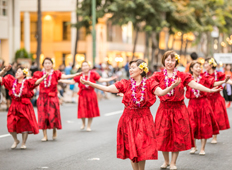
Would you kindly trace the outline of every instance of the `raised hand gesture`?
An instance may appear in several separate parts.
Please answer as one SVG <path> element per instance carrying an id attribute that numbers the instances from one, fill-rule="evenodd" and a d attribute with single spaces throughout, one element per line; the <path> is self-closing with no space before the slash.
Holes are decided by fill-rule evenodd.
<path id="1" fill-rule="evenodd" d="M 174 88 L 180 84 L 181 83 L 181 79 L 179 78 L 177 78 L 173 84 L 171 86 Z"/>

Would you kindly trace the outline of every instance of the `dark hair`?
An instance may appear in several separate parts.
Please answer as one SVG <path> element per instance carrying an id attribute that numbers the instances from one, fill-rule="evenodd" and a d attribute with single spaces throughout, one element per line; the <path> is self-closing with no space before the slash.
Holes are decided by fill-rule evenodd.
<path id="1" fill-rule="evenodd" d="M 47 57 L 43 60 L 42 65 L 43 66 L 44 66 L 44 62 L 47 60 L 49 60 L 53 65 L 53 62 L 51 58 Z"/>
<path id="2" fill-rule="evenodd" d="M 162 63 L 164 67 L 165 65 L 165 61 L 168 57 L 170 54 L 171 58 L 174 58 L 176 54 L 176 52 L 172 50 L 169 51 L 166 51 L 162 57 Z M 178 64 L 178 60 L 176 60 L 175 68 Z"/>
<path id="3" fill-rule="evenodd" d="M 17 68 L 17 72 L 20 68 L 22 71 L 25 69 L 24 67 L 20 66 Z M 23 71 L 23 74 L 25 77 L 26 79 L 27 76 Z"/>
<path id="4" fill-rule="evenodd" d="M 201 65 L 201 63 L 197 61 L 192 61 L 189 67 L 189 71 L 192 75 L 194 73 L 190 70 L 194 67 L 194 65 L 198 64 Z"/>
<path id="5" fill-rule="evenodd" d="M 191 59 L 193 60 L 197 60 L 198 58 L 198 56 L 196 52 L 194 52 L 190 54 Z"/>
<path id="6" fill-rule="evenodd" d="M 206 58 L 205 61 L 209 63 L 209 60 L 212 58 Z M 214 70 L 218 67 L 215 67 L 211 64 L 212 65 L 212 69 Z M 215 59 L 213 58 L 216 63 L 217 63 Z"/>
<path id="7" fill-rule="evenodd" d="M 130 67 L 132 63 L 136 63 L 137 67 L 138 66 L 142 63 L 147 63 L 145 61 L 141 59 L 136 59 L 138 60 L 133 60 L 129 62 Z M 141 74 L 142 77 L 146 77 L 147 74 L 144 70 Z"/>

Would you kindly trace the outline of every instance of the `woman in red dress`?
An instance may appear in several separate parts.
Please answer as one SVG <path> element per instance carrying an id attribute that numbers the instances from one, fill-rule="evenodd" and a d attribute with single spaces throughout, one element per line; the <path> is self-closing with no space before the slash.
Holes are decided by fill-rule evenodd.
<path id="1" fill-rule="evenodd" d="M 167 168 L 169 165 L 169 152 L 172 152 L 172 159 L 170 165 L 170 169 L 174 170 L 177 169 L 176 162 L 179 152 L 180 151 L 191 149 L 192 146 L 194 146 L 193 134 L 190 125 L 189 114 L 184 102 L 184 87 L 189 86 L 200 91 L 211 92 L 219 91 L 221 89 L 210 89 L 203 86 L 197 83 L 192 79 L 191 74 L 177 71 L 176 67 L 179 62 L 180 57 L 173 51 L 167 51 L 162 58 L 162 63 L 165 68 L 163 71 L 154 73 L 151 78 L 155 81 L 159 82 L 162 89 L 167 87 L 177 78 L 181 78 L 181 83 L 167 95 L 159 97 L 161 102 L 156 114 L 155 123 L 156 136 L 158 149 L 160 151 L 162 151 L 165 161 L 161 168 Z"/>
<path id="2" fill-rule="evenodd" d="M 219 130 L 225 130 L 230 128 L 230 126 L 226 108 L 225 104 L 225 100 L 221 95 L 219 91 L 218 93 L 210 94 L 208 94 L 208 98 L 211 104 L 213 111 L 214 111 L 214 115 L 218 124 L 219 128 Z M 225 74 L 221 72 L 216 71 L 216 68 L 217 64 L 214 59 L 215 58 L 209 58 L 205 60 L 204 67 L 206 71 L 205 74 L 210 76 L 214 78 L 216 82 L 219 81 L 223 81 L 225 78 Z M 214 135 L 212 141 L 210 142 L 216 144 L 217 142 L 217 135 Z M 227 83 L 231 84 L 231 82 L 229 79 Z"/>
<path id="3" fill-rule="evenodd" d="M 186 97 L 191 100 L 189 100 L 188 111 L 189 111 L 191 126 L 193 129 L 195 141 L 195 145 L 189 153 L 193 154 L 197 151 L 196 144 L 196 139 L 201 139 L 201 149 L 199 154 L 201 155 L 205 155 L 205 147 L 207 139 L 212 137 L 214 133 L 214 135 L 219 134 L 219 128 L 216 121 L 211 105 L 207 97 L 207 93 L 203 92 L 198 91 L 200 90 L 193 89 L 188 86 L 187 87 Z M 196 82 L 201 84 L 205 86 L 206 87 L 211 88 L 215 86 L 219 86 L 226 82 L 227 81 L 229 77 L 228 76 L 227 80 L 215 82 L 213 77 L 206 75 L 203 73 L 201 74 L 202 67 L 200 62 L 195 61 L 190 64 L 190 72 Z"/>
<path id="4" fill-rule="evenodd" d="M 44 79 L 44 80 L 40 85 L 39 93 L 39 97 L 37 101 L 38 117 L 38 121 L 39 129 L 43 129 L 43 136 L 44 136 L 41 141 L 48 141 L 47 133 L 47 129 L 53 129 L 53 140 L 56 139 L 57 135 L 56 129 L 62 129 L 61 121 L 60 112 L 59 100 L 57 96 L 57 88 L 58 80 L 63 79 L 73 78 L 75 76 L 79 75 L 80 73 L 75 74 L 71 75 L 66 75 L 62 74 L 59 70 L 53 71 L 53 61 L 49 58 L 45 58 L 42 64 L 44 68 L 43 71 L 38 71 L 34 73 L 33 77 L 36 78 L 40 78 L 47 73 L 49 74 L 48 78 Z"/>
<path id="5" fill-rule="evenodd" d="M 39 79 L 26 79 L 26 75 L 28 74 L 28 69 L 18 68 L 17 72 L 16 73 L 16 77 L 15 79 L 12 75 L 8 75 L 4 77 L 0 77 L 0 80 L 1 84 L 5 86 L 5 88 L 9 90 L 9 94 L 12 100 L 7 116 L 7 127 L 9 132 L 12 136 L 14 140 L 14 142 L 12 146 L 11 147 L 12 149 L 16 148 L 19 143 L 19 139 L 18 141 L 17 136 L 18 133 L 22 133 L 22 142 L 21 149 L 26 149 L 26 143 L 28 135 L 29 134 L 37 134 L 40 132 L 39 131 L 34 111 L 33 107 L 30 101 L 30 98 L 32 98 L 34 94 L 33 90 L 36 86 L 37 85 L 48 76 L 47 74 L 43 76 Z"/>
<path id="6" fill-rule="evenodd" d="M 79 94 L 78 105 L 78 119 L 82 119 L 82 124 L 81 129 L 84 129 L 85 127 L 85 119 L 88 118 L 88 120 L 87 131 L 91 131 L 91 127 L 92 121 L 94 117 L 99 117 L 100 115 L 97 98 L 96 91 L 95 93 L 94 88 L 88 86 L 81 83 L 80 82 L 80 77 L 84 77 L 85 79 L 94 83 L 97 81 L 101 83 L 102 82 L 108 82 L 113 80 L 117 77 L 105 78 L 100 77 L 100 75 L 94 71 L 90 71 L 90 66 L 87 61 L 85 61 L 82 63 L 82 67 L 81 67 L 83 74 L 80 75 L 75 77 L 73 80 L 61 80 L 60 82 L 69 84 L 73 84 L 78 83 L 79 89 L 78 96 Z"/>
<path id="7" fill-rule="evenodd" d="M 157 152 L 154 126 L 153 119 L 152 115 L 150 111 L 150 107 L 155 103 L 156 99 L 156 95 L 161 96 L 166 94 L 169 92 L 180 83 L 180 80 L 178 79 L 169 87 L 163 90 L 159 87 L 159 83 L 150 79 L 145 79 L 148 69 L 146 64 L 143 60 L 139 59 L 130 62 L 130 74 L 131 80 L 126 80 L 124 79 L 108 87 L 96 84 L 81 78 L 81 83 L 94 87 L 107 92 L 116 93 L 122 93 L 124 94 L 122 102 L 125 106 L 124 111 L 120 119 L 118 124 L 117 135 L 117 158 L 123 159 L 130 158 L 132 166 L 134 170 L 144 170 L 145 166 L 145 160 L 152 160 L 157 159 L 158 154 Z"/>

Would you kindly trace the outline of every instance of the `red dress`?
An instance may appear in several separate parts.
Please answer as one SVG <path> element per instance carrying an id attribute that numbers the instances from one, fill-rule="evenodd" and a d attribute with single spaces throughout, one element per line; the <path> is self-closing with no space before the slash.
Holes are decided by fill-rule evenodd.
<path id="1" fill-rule="evenodd" d="M 154 94 L 155 89 L 160 85 L 154 81 L 149 80 L 151 79 L 146 80 L 146 87 L 144 96 L 145 98 L 141 104 L 140 109 L 133 101 L 131 87 L 131 81 L 124 79 L 120 81 L 115 83 L 115 85 L 119 92 L 124 94 L 122 102 L 125 106 L 125 108 L 121 117 L 118 124 L 117 135 L 117 158 L 123 159 L 130 158 L 133 162 L 137 162 L 145 160 L 149 160 L 158 159 L 158 153 L 156 145 L 155 132 L 152 114 L 151 115 L 150 108 L 156 101 L 156 97 Z M 141 84 L 138 86 L 136 86 L 136 95 L 138 101 L 141 96 Z"/>
<path id="2" fill-rule="evenodd" d="M 175 152 L 187 150 L 194 146 L 194 141 L 193 132 L 190 125 L 189 114 L 184 102 L 184 91 L 185 93 L 184 87 L 188 85 L 189 82 L 193 80 L 190 74 L 177 71 L 177 77 L 181 78 L 181 83 L 176 87 L 173 95 L 169 97 L 168 95 L 163 96 L 159 96 L 161 102 L 156 114 L 155 123 L 157 146 L 159 151 L 171 152 Z M 151 78 L 160 83 L 160 88 L 164 89 L 166 88 L 164 72 L 163 71 L 159 72 L 155 72 Z M 171 77 L 170 80 L 171 83 Z"/>
<path id="3" fill-rule="evenodd" d="M 12 100 L 7 116 L 7 126 L 9 133 L 15 132 L 18 133 L 28 132 L 30 134 L 38 134 L 39 132 L 38 126 L 35 115 L 33 107 L 30 101 L 30 98 L 32 98 L 34 94 L 33 90 L 35 86 L 36 79 L 26 79 L 24 83 L 24 87 L 20 98 L 14 96 L 12 89 L 15 79 L 12 75 L 8 75 L 3 78 L 2 79 L 2 86 L 3 84 L 8 91 L 9 89 L 9 94 Z M 19 94 L 21 85 L 21 83 L 18 83 L 15 90 L 16 94 Z"/>
<path id="4" fill-rule="evenodd" d="M 200 95 L 197 99 L 192 90 L 193 89 L 188 86 L 187 87 L 186 98 L 190 99 L 189 102 L 188 109 L 190 117 L 191 123 L 192 128 L 194 133 L 194 138 L 199 139 L 206 139 L 211 138 L 213 134 L 219 134 L 219 128 L 215 119 L 211 105 L 207 97 L 208 94 L 205 92 L 200 92 Z M 206 87 L 211 88 L 213 87 L 214 83 L 214 78 L 213 78 L 209 76 L 205 76 L 205 74 L 201 74 L 201 80 L 200 78 L 199 84 L 201 84 Z"/>
<path id="5" fill-rule="evenodd" d="M 99 107 L 98 106 L 97 95 L 93 87 L 89 86 L 87 87 L 83 84 L 80 81 L 80 77 L 83 75 L 79 75 L 74 78 L 74 81 L 78 83 L 79 89 L 79 93 L 78 91 L 79 96 L 78 103 L 78 119 L 83 118 L 88 118 L 99 117 L 100 115 Z M 99 74 L 94 71 L 91 71 L 90 74 L 89 81 L 90 81 L 94 83 L 97 81 L 101 78 Z M 85 79 L 88 80 L 88 76 L 84 76 Z"/>
<path id="6" fill-rule="evenodd" d="M 215 92 L 217 93 L 209 93 L 208 96 L 207 96 L 211 104 L 212 108 L 214 112 L 214 115 L 219 127 L 219 130 L 225 130 L 230 128 L 230 126 L 229 121 L 225 104 L 225 99 L 221 96 L 220 92 Z M 215 78 L 215 81 L 223 81 L 225 78 L 225 74 L 221 72 L 217 72 L 217 76 L 215 76 L 215 73 L 209 74 L 209 76 L 213 76 L 211 77 Z M 206 74 L 208 74 L 207 72 Z"/>
<path id="7" fill-rule="evenodd" d="M 38 119 L 39 129 L 54 129 L 52 128 L 62 129 L 60 111 L 59 100 L 57 96 L 57 88 L 58 80 L 61 79 L 62 73 L 58 70 L 53 72 L 51 80 L 51 84 L 50 87 L 45 88 L 43 80 L 40 84 L 39 95 L 39 97 L 37 101 L 38 115 Z M 38 71 L 34 73 L 33 77 L 37 78 L 37 79 L 42 77 L 43 76 L 43 72 L 42 71 Z M 47 80 L 47 84 L 48 84 L 49 78 L 48 76 Z"/>

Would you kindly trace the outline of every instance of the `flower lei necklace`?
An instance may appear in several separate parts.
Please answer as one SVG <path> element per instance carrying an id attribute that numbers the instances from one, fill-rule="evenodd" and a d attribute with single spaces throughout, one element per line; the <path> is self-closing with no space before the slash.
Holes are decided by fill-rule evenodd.
<path id="1" fill-rule="evenodd" d="M 196 89 L 192 89 L 192 91 L 196 97 L 197 99 L 200 95 L 200 91 Z M 199 83 L 201 78 L 203 77 L 200 76 L 196 78 L 196 82 Z M 194 77 L 193 76 L 193 78 L 194 78 Z"/>
<path id="2" fill-rule="evenodd" d="M 132 78 L 131 77 L 131 82 L 132 86 L 131 89 L 132 93 L 133 101 L 138 107 L 140 107 L 140 103 L 143 101 L 144 101 L 145 98 L 144 97 L 145 90 L 146 86 L 145 87 L 146 83 L 146 78 L 143 78 L 141 82 L 142 86 L 141 96 L 139 101 L 137 101 L 136 94 L 135 89 L 136 91 L 136 81 Z"/>
<path id="3" fill-rule="evenodd" d="M 217 71 L 215 69 L 214 74 L 215 78 L 214 76 L 215 80 L 216 82 L 217 80 Z M 207 76 L 208 74 L 208 72 L 204 72 L 206 73 Z"/>
<path id="4" fill-rule="evenodd" d="M 51 85 L 52 73 L 53 75 L 54 70 L 52 69 L 48 77 L 47 78 L 44 79 L 44 84 L 45 88 L 52 86 Z M 43 75 L 47 74 L 46 73 L 44 68 L 43 71 Z M 47 79 L 48 78 L 48 85 L 47 83 Z"/>
<path id="5" fill-rule="evenodd" d="M 87 81 L 91 80 L 90 79 L 90 74 L 91 70 L 90 72 L 89 70 L 88 75 Z M 85 85 L 86 88 L 90 87 L 88 86 L 90 85 Z"/>
<path id="6" fill-rule="evenodd" d="M 25 80 L 27 79 L 23 79 L 20 89 L 19 95 L 18 93 L 17 95 L 15 90 L 17 86 L 18 81 L 16 78 L 15 81 L 14 80 L 12 91 L 14 96 L 20 98 L 21 97 L 24 86 Z"/>
<path id="7" fill-rule="evenodd" d="M 168 87 L 170 83 L 168 76 L 167 71 L 165 68 L 163 71 L 164 72 L 165 80 L 164 79 L 166 86 L 167 87 Z M 173 74 L 173 76 L 171 78 L 171 83 L 174 83 L 175 79 L 177 75 L 177 70 L 175 67 Z M 167 94 L 169 97 L 173 95 L 174 93 L 174 89 L 173 89 L 168 93 Z"/>

